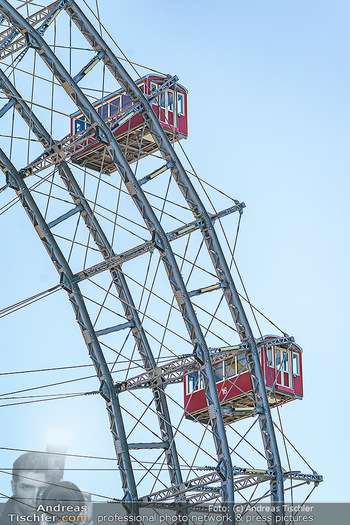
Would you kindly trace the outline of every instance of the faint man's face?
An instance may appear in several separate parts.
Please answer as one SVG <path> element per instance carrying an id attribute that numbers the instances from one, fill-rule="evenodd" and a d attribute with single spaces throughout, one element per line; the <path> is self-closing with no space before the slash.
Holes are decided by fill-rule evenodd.
<path id="1" fill-rule="evenodd" d="M 14 500 L 16 498 L 16 509 L 19 515 L 32 515 L 35 511 L 37 506 L 36 504 L 36 500 L 38 492 L 41 488 L 47 485 L 45 472 L 19 471 L 15 481 L 11 482 Z"/>

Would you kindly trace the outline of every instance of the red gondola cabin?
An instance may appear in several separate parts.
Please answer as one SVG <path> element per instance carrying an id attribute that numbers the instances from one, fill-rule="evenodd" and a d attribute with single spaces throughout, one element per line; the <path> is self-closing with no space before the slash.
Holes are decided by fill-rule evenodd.
<path id="1" fill-rule="evenodd" d="M 133 114 L 131 118 L 127 118 L 133 106 L 132 101 L 122 88 L 111 95 L 94 103 L 95 109 L 111 129 L 120 146 L 129 164 L 135 162 L 137 159 L 156 152 L 158 147 L 149 131 L 143 129 L 144 120 L 140 112 Z M 71 138 L 74 145 L 71 157 L 72 162 L 103 173 L 110 173 L 116 169 L 104 144 L 96 138 L 95 131 L 83 137 L 84 133 L 88 128 L 86 120 L 81 112 L 77 112 L 71 115 Z M 152 100 L 152 108 L 167 136 L 172 143 L 188 136 L 187 101 L 187 91 L 181 84 L 177 83 Z M 135 82 L 147 98 L 153 91 L 157 90 L 169 78 L 164 76 L 150 74 Z"/>
<path id="2" fill-rule="evenodd" d="M 264 336 L 264 340 L 267 344 L 260 347 L 260 358 L 270 406 L 273 407 L 303 397 L 302 364 L 302 350 L 300 346 L 294 343 L 290 344 L 268 345 L 268 341 L 273 341 L 278 336 Z M 247 417 L 252 414 L 255 408 L 251 378 L 247 368 L 245 353 L 236 346 L 229 352 L 214 354 L 212 358 L 213 367 L 215 371 L 217 388 L 225 422 L 229 423 Z M 202 379 L 199 371 L 192 371 L 184 376 L 184 405 L 186 418 L 208 423 L 209 419 L 208 409 L 204 393 Z"/>

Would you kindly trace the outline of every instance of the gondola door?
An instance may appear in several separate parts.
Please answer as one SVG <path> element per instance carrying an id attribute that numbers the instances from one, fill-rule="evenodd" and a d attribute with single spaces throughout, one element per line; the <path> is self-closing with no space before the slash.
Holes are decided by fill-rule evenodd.
<path id="1" fill-rule="evenodd" d="M 167 124 L 173 128 L 175 123 L 174 121 L 175 109 L 175 104 L 174 91 L 168 89 L 165 93 L 161 94 L 160 99 L 160 114 L 159 118 L 160 122 Z"/>
<path id="2" fill-rule="evenodd" d="M 287 350 L 280 347 L 275 347 L 275 366 L 277 378 L 276 380 L 276 384 L 288 388 L 292 388 L 291 363 L 291 359 L 290 350 Z"/>

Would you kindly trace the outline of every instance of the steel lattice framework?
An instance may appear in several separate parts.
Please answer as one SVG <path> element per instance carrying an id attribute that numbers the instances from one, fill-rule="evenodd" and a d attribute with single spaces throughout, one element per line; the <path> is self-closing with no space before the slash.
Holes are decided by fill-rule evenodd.
<path id="1" fill-rule="evenodd" d="M 31 55 L 38 56 L 57 87 L 85 117 L 90 130 L 96 132 L 104 147 L 104 155 L 108 156 L 120 176 L 126 196 L 143 221 L 143 242 L 121 251 L 115 249 L 114 237 L 106 233 L 96 211 L 98 204 L 88 195 L 84 184 L 78 180 L 82 175 L 71 162 L 72 147 L 70 136 L 58 141 L 36 114 L 35 106 L 20 92 L 9 74 L 0 69 L 0 89 L 8 99 L 0 111 L 0 119 L 14 110 L 43 148 L 20 167 L 2 148 L 0 152 L 0 166 L 6 177 L 6 184 L 15 191 L 59 275 L 61 286 L 67 293 L 100 383 L 100 394 L 105 400 L 122 482 L 123 499 L 137 506 L 150 506 L 165 503 L 182 512 L 211 500 L 220 501 L 229 507 L 229 516 L 234 519 L 233 504 L 237 493 L 249 488 L 255 489 L 247 500 L 253 500 L 256 488 L 267 481 L 270 489 L 263 494 L 276 502 L 284 502 L 285 480 L 295 480 L 299 483 L 319 483 L 323 479 L 315 473 L 286 472 L 283 468 L 259 356 L 260 342 L 254 336 L 215 227 L 217 221 L 236 212 L 242 213 L 245 204 L 237 201 L 220 212 L 209 213 L 179 155 L 153 112 L 150 99 L 140 89 L 131 75 L 74 0 L 61 0 L 25 17 L 6 0 L 1 0 L 0 13 L 9 26 L 0 36 L 0 58 L 11 61 L 13 71 Z M 159 173 L 169 173 L 174 194 L 186 211 L 186 219 L 169 230 L 164 220 L 167 195 L 163 196 L 161 212 L 145 189 L 152 178 L 148 175 L 138 179 L 127 159 L 127 146 L 122 146 L 115 138 L 108 122 L 103 120 L 93 104 L 91 96 L 80 84 L 97 65 L 109 74 L 116 87 L 120 86 L 131 99 L 134 113 L 140 112 L 144 120 L 143 135 L 151 137 L 159 153 L 156 159 Z M 213 365 L 217 351 L 245 354 L 253 387 L 254 417 L 259 424 L 266 469 L 233 466 L 232 460 L 233 447 L 220 404 Z M 171 297 L 171 306 L 182 319 L 187 335 L 186 352 L 175 352 L 171 362 L 161 365 L 153 349 L 155 339 L 145 327 L 145 319 L 134 297 L 134 285 L 125 272 L 126 263 L 154 253 L 163 267 Z M 199 475 L 195 468 L 190 468 L 190 475 L 185 478 L 181 464 L 184 456 L 178 445 L 184 435 L 174 423 L 167 393 L 169 385 L 183 382 L 184 374 L 190 370 L 201 370 L 210 421 L 205 430 L 213 439 L 216 460 L 204 475 Z M 94 55 L 73 75 L 45 36 L 64 12 L 85 39 Z M 239 339 L 235 347 L 222 345 L 215 349 L 208 342 L 210 331 L 198 317 L 194 300 L 207 292 L 220 292 L 226 306 L 219 301 L 218 308 L 224 308 Z M 102 341 L 107 334 L 118 335 L 126 331 L 131 334 L 142 363 L 139 373 L 115 380 L 106 359 Z M 108 291 L 118 302 L 122 321 L 97 330 L 81 287 L 93 279 L 108 275 L 111 283 Z M 158 441 L 131 442 L 123 413 L 127 404 L 124 396 L 139 395 L 138 402 L 146 407 L 147 402 L 141 400 L 144 392 L 151 393 L 150 407 L 158 423 Z M 57 226 L 63 226 L 71 220 L 76 220 L 85 225 L 88 238 L 93 240 L 98 262 L 72 264 L 55 232 Z M 173 247 L 182 238 L 187 244 L 194 234 L 206 251 L 207 262 L 213 284 L 202 282 L 192 291 L 182 274 L 187 252 L 180 260 Z M 168 482 L 157 483 L 158 475 L 148 474 L 155 481 L 148 492 L 140 492 L 134 470 L 133 450 L 155 450 L 163 455 L 164 469 L 168 471 Z M 27 182 L 38 176 L 41 181 L 51 181 L 51 193 L 55 174 L 59 177 L 59 189 L 74 206 L 50 220 Z M 280 341 L 287 343 L 294 339 L 283 336 Z M 75 235 L 70 242 L 73 247 L 77 240 Z M 217 309 L 210 317 L 215 319 Z"/>

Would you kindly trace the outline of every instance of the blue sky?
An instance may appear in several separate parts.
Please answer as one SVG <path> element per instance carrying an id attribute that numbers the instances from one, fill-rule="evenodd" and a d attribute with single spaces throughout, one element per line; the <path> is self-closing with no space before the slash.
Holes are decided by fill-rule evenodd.
<path id="1" fill-rule="evenodd" d="M 325 481 L 314 493 L 314 501 L 349 501 L 345 470 L 349 460 L 348 383 L 349 357 L 346 340 L 348 321 L 349 269 L 349 38 L 348 34 L 350 7 L 346 1 L 223 1 L 216 3 L 196 0 L 174 3 L 159 1 L 148 3 L 137 0 L 133 3 L 101 1 L 101 19 L 129 59 L 167 73 L 176 74 L 189 91 L 189 117 L 190 135 L 185 148 L 200 177 L 247 204 L 242 220 L 236 257 L 252 302 L 278 325 L 295 337 L 304 350 L 304 400 L 285 407 L 281 411 L 287 435 L 315 469 L 325 477 Z M 5 358 L 4 370 L 35 368 L 38 363 L 53 366 L 62 347 L 76 347 L 76 356 L 69 356 L 71 364 L 85 362 L 85 349 L 65 297 L 60 293 L 0 320 Z M 0 217 L 3 249 L 1 280 L 1 308 L 57 283 L 57 277 L 24 212 L 17 206 Z M 30 410 L 18 408 L 18 412 L 4 407 L 6 434 L 2 446 L 24 448 L 23 432 L 18 424 L 34 429 L 28 436 L 28 448 L 44 448 L 44 428 Z M 4 468 L 10 466 L 16 454 L 5 451 L 1 457 Z M 85 443 L 75 443 L 75 450 L 91 451 L 88 438 Z M 51 418 L 51 426 L 64 415 L 62 407 Z M 109 436 L 102 435 L 109 454 L 113 454 Z M 81 420 L 86 421 L 90 415 L 86 407 L 81 411 Z M 1 492 L 8 490 L 6 480 L 1 480 Z M 11 389 L 11 382 L 6 380 L 5 392 Z M 3 192 L 1 204 L 10 198 Z M 95 426 L 106 424 L 102 416 Z M 79 433 L 83 441 L 89 436 Z"/>

